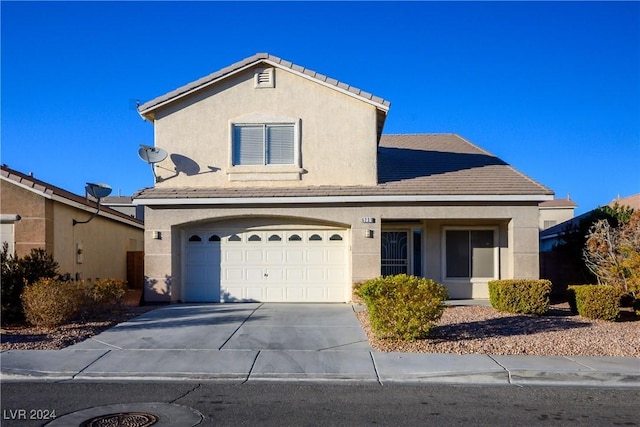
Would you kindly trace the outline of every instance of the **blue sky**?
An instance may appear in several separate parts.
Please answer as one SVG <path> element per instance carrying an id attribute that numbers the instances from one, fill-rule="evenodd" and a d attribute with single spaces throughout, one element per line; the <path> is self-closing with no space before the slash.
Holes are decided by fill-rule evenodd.
<path id="1" fill-rule="evenodd" d="M 555 191 L 558 198 L 570 194 L 581 213 L 613 199 L 640 193 L 640 2 L 259 2 L 1 2 L 1 163 L 82 195 L 86 181 L 111 184 L 115 194 L 129 195 L 154 183 L 150 168 L 136 156 L 140 144 L 153 144 L 153 127 L 136 113 L 135 100 L 146 101 L 256 53 L 267 52 L 365 90 L 392 102 L 384 133 L 458 133 Z"/>

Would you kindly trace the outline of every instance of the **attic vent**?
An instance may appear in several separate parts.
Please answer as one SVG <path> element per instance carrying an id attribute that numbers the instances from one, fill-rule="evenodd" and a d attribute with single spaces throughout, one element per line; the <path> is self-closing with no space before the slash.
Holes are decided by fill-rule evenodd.
<path id="1" fill-rule="evenodd" d="M 257 69 L 254 77 L 255 87 L 258 88 L 275 88 L 275 82 L 274 77 L 275 73 L 273 68 L 269 68 L 265 69 Z"/>

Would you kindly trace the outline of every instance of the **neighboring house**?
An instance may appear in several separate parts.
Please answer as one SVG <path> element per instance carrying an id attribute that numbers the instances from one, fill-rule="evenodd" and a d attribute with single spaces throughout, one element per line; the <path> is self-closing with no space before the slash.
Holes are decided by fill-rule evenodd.
<path id="1" fill-rule="evenodd" d="M 540 203 L 539 207 L 540 209 L 540 216 L 539 223 L 540 231 L 544 230 L 566 221 L 574 217 L 574 211 L 577 206 L 568 196 L 567 199 L 556 199 Z"/>
<path id="2" fill-rule="evenodd" d="M 540 252 L 550 252 L 557 246 L 563 242 L 562 235 L 569 229 L 574 229 L 579 227 L 581 221 L 590 217 L 597 208 L 575 217 L 569 218 L 562 222 L 541 231 L 540 236 Z M 636 194 L 628 197 L 622 198 L 618 197 L 610 202 L 608 206 L 613 208 L 616 204 L 619 206 L 626 206 L 636 210 L 640 210 L 640 194 Z M 546 204 L 541 202 L 541 217 L 543 210 L 542 206 Z M 556 202 L 555 200 L 551 202 Z"/>
<path id="3" fill-rule="evenodd" d="M 452 298 L 488 298 L 487 281 L 496 278 L 538 278 L 539 202 L 553 199 L 553 192 L 474 144 L 455 134 L 382 135 L 382 131 L 390 104 L 386 100 L 268 54 L 257 54 L 139 106 L 139 114 L 154 125 L 155 145 L 170 153 L 157 167 L 157 184 L 134 195 L 134 203 L 145 206 L 145 268 L 147 301 L 249 301 L 350 302 L 353 283 L 386 274 L 405 273 L 432 278 L 446 285 Z"/>
<path id="4" fill-rule="evenodd" d="M 42 248 L 58 262 L 61 275 L 68 273 L 73 277 L 79 279 L 113 278 L 123 280 L 127 279 L 127 252 L 142 251 L 144 246 L 144 226 L 142 222 L 112 209 L 101 207 L 99 214 L 88 223 L 73 225 L 73 220 L 86 221 L 96 210 L 96 203 L 86 198 L 67 191 L 3 165 L 1 169 L 0 182 L 0 204 L 2 223 L 2 241 L 9 243 L 10 251 L 22 257 L 30 253 L 31 249 Z"/>
<path id="5" fill-rule="evenodd" d="M 144 221 L 144 208 L 138 205 L 134 205 L 131 196 L 107 196 L 102 199 L 101 202 L 102 205 L 110 208 L 142 221 Z"/>

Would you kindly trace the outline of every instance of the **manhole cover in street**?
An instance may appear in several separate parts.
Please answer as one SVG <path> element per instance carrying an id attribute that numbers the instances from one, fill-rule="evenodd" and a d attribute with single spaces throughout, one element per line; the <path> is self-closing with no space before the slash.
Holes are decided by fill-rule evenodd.
<path id="1" fill-rule="evenodd" d="M 145 403 L 117 404 L 89 408 L 64 415 L 46 424 L 47 427 L 67 427 L 71 426 L 88 427 L 144 427 L 148 426 L 159 427 L 193 427 L 201 424 L 204 418 L 202 414 L 194 409 L 181 405 L 157 402 L 147 402 Z"/>
<path id="2" fill-rule="evenodd" d="M 97 416 L 88 420 L 83 422 L 79 427 L 148 427 L 157 423 L 159 419 L 156 415 L 150 413 L 134 412 L 129 412 L 125 413 L 119 413 Z"/>

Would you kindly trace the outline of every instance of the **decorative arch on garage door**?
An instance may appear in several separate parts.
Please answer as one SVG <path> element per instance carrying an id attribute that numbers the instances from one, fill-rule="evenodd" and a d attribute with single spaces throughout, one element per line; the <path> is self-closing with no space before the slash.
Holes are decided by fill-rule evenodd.
<path id="1" fill-rule="evenodd" d="M 247 220 L 217 222 L 184 231 L 184 277 L 182 294 L 184 302 L 347 302 L 350 298 L 350 257 L 348 252 L 350 237 L 349 228 L 315 223 L 282 223 L 271 218 L 252 221 L 260 226 L 249 226 Z"/>

